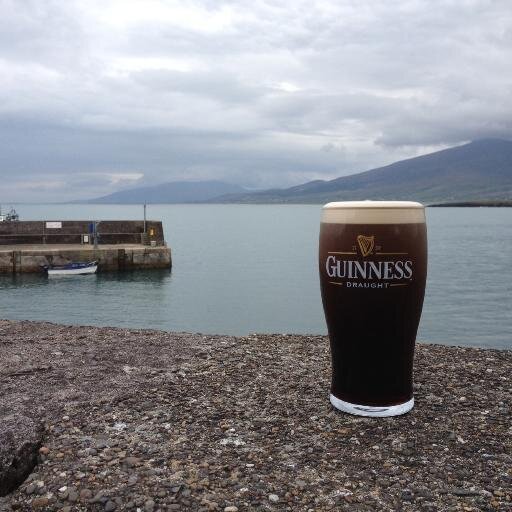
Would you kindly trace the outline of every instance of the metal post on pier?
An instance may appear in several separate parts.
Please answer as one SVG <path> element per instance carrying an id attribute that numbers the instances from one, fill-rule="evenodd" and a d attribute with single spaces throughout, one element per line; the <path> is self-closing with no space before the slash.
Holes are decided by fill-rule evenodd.
<path id="1" fill-rule="evenodd" d="M 95 220 L 94 222 L 93 220 L 93 231 L 94 247 L 95 251 L 98 247 L 98 238 L 97 227 L 99 224 L 99 222 Z"/>
<path id="2" fill-rule="evenodd" d="M 147 231 L 146 226 L 147 228 L 146 217 L 146 210 L 147 206 L 145 201 L 143 206 L 144 212 L 144 224 L 143 231 L 145 235 Z"/>

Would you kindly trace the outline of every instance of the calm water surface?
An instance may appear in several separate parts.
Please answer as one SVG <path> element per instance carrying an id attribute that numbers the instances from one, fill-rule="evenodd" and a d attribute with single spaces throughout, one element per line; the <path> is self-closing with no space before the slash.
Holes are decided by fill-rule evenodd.
<path id="1" fill-rule="evenodd" d="M 143 271 L 50 279 L 43 275 L 0 276 L 0 318 L 43 320 L 65 323 L 154 328 L 167 330 L 241 335 L 254 332 L 303 333 L 326 333 L 316 271 L 320 205 L 150 205 L 147 217 L 163 221 L 166 238 L 173 251 L 173 271 Z M 427 210 L 429 245 L 429 271 L 426 297 L 418 340 L 447 344 L 512 348 L 512 208 L 437 208 Z M 111 219 L 141 219 L 143 207 L 118 205 L 21 205 L 17 207 L 22 220 Z"/>

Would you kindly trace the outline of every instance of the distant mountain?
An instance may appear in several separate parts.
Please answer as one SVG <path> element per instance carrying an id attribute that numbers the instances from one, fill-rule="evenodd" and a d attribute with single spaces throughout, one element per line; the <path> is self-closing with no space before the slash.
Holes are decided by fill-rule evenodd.
<path id="1" fill-rule="evenodd" d="M 229 194 L 209 201 L 212 202 L 273 203 L 322 203 L 338 200 L 388 199 L 403 200 L 418 200 L 426 203 L 439 202 L 495 200 L 512 200 L 512 141 L 496 139 L 484 139 L 422 156 L 400 161 L 387 166 L 327 181 L 319 180 L 284 189 L 274 189 L 250 193 Z"/>
<path id="2" fill-rule="evenodd" d="M 324 203 L 328 201 L 374 199 L 418 200 L 426 203 L 503 201 L 512 200 L 512 141 L 497 139 L 484 139 L 426 155 L 397 162 L 390 165 L 328 181 L 316 180 L 285 189 L 274 189 L 252 192 L 239 186 L 220 181 L 172 182 L 149 187 L 141 187 L 117 192 L 81 203 L 125 204 L 156 203 L 195 203 L 199 202 L 220 203 Z"/>
<path id="3" fill-rule="evenodd" d="M 177 181 L 146 187 L 141 187 L 117 192 L 97 198 L 79 202 L 83 203 L 106 204 L 119 204 L 164 203 L 187 203 L 202 202 L 222 195 L 247 192 L 247 189 L 240 186 L 227 183 L 220 181 Z"/>

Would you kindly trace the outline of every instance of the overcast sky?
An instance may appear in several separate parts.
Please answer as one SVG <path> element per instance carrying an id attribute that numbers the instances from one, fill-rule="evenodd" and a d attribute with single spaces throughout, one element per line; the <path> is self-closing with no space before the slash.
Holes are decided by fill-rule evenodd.
<path id="1" fill-rule="evenodd" d="M 94 197 L 123 188 L 177 180 L 219 179 L 257 188 L 294 185 L 313 179 L 330 179 L 483 137 L 512 138 L 512 3 L 508 0 L 428 0 L 236 1 L 189 1 L 0 0 L 0 202 L 47 201 Z"/>

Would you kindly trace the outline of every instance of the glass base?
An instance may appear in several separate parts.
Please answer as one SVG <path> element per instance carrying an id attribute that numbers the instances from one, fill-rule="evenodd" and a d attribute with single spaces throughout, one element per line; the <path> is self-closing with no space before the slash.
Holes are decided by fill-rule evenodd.
<path id="1" fill-rule="evenodd" d="M 402 404 L 380 407 L 354 404 L 344 401 L 330 394 L 330 403 L 337 409 L 344 412 L 355 415 L 373 417 L 387 417 L 401 415 L 406 413 L 412 409 L 414 405 L 414 398 L 412 398 L 408 401 Z"/>

